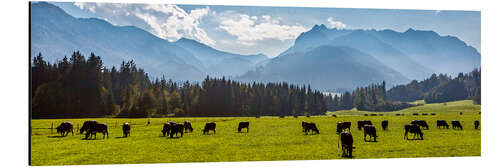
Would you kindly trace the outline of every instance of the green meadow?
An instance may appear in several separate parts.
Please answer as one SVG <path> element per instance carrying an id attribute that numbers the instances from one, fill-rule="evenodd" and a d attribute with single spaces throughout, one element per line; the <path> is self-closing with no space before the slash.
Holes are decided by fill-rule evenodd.
<path id="1" fill-rule="evenodd" d="M 351 131 L 355 141 L 353 155 L 355 159 L 381 158 L 438 157 L 481 156 L 481 131 L 474 129 L 473 120 L 481 120 L 481 105 L 475 105 L 469 100 L 455 102 L 431 104 L 425 104 L 421 101 L 414 102 L 423 105 L 393 112 L 377 112 L 377 116 L 363 116 L 374 112 L 351 110 L 328 112 L 326 116 L 295 117 L 263 117 L 259 118 L 251 117 L 169 118 L 144 118 L 140 119 L 100 118 L 74 119 L 39 119 L 31 121 L 32 132 L 31 139 L 31 165 L 64 165 L 157 163 L 194 162 L 247 161 L 298 160 L 309 160 L 342 159 L 341 151 L 338 147 L 338 136 L 336 132 L 336 123 L 340 121 L 352 121 Z M 97 140 L 83 140 L 85 135 L 78 133 L 77 127 L 81 126 L 85 120 L 94 120 L 107 123 L 110 137 L 104 140 L 102 134 L 97 134 Z M 183 122 L 190 121 L 194 129 L 193 133 L 185 133 L 183 138 L 172 138 L 162 136 L 161 131 L 163 124 L 168 121 Z M 423 130 L 425 140 L 404 140 L 404 125 L 415 119 L 426 120 L 431 130 Z M 363 131 L 357 129 L 357 120 L 371 120 L 377 129 L 377 142 L 364 142 L 363 137 Z M 56 127 L 63 121 L 72 121 L 75 127 L 74 136 L 70 134 L 66 137 L 59 137 L 55 129 L 51 130 L 51 126 Z M 317 135 L 303 135 L 301 121 L 315 122 L 321 133 Z M 202 130 L 205 122 L 217 122 L 216 134 L 203 135 Z M 131 137 L 122 138 L 121 123 L 128 122 L 132 124 Z M 250 133 L 237 133 L 237 126 L 240 121 L 250 121 Z M 437 129 L 436 120 L 444 119 L 450 124 L 450 129 Z M 465 130 L 455 130 L 451 128 L 451 120 L 459 120 L 463 126 Z M 381 120 L 389 120 L 388 130 L 383 131 L 381 127 Z M 413 117 L 412 113 L 420 113 Z M 424 117 L 422 113 L 430 114 Z M 151 124 L 146 126 L 149 119 Z M 397 117 L 396 114 L 405 114 Z"/>

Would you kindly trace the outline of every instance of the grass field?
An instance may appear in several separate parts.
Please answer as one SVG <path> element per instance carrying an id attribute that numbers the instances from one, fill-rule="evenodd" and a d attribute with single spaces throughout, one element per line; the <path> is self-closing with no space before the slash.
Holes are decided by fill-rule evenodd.
<path id="1" fill-rule="evenodd" d="M 473 105 L 471 101 L 466 100 L 441 104 L 427 104 L 394 112 L 385 112 L 383 116 L 361 116 L 369 112 L 350 110 L 334 112 L 328 112 L 328 115 L 334 114 L 338 117 L 326 116 L 301 117 L 297 118 L 289 117 L 282 118 L 272 117 L 251 118 L 247 117 L 203 118 L 151 118 L 151 126 L 145 126 L 148 119 L 109 119 L 105 118 L 93 119 L 108 124 L 110 139 L 102 139 L 102 134 L 98 134 L 97 140 L 81 140 L 85 135 L 79 135 L 75 129 L 75 136 L 59 137 L 54 130 L 37 128 L 50 128 L 52 123 L 56 126 L 63 121 L 72 121 L 75 127 L 90 119 L 54 119 L 32 120 L 31 153 L 31 159 L 32 165 L 66 165 L 99 164 L 150 163 L 191 162 L 289 160 L 308 160 L 341 159 L 341 150 L 337 148 L 338 136 L 335 132 L 337 121 L 349 121 L 353 122 L 352 132 L 354 137 L 354 145 L 353 158 L 378 158 L 423 157 L 481 156 L 481 135 L 480 130 L 474 130 L 473 121 L 482 119 L 478 113 L 481 109 L 479 105 Z M 187 133 L 184 137 L 171 139 L 161 135 L 162 124 L 167 121 L 182 122 L 187 119 L 193 124 L 194 133 Z M 424 130 L 424 140 L 403 140 L 403 125 L 414 119 L 422 119 L 428 122 L 431 130 Z M 363 132 L 356 128 L 356 120 L 370 120 L 376 125 L 378 137 L 376 142 L 363 142 Z M 316 123 L 320 131 L 320 135 L 304 135 L 301 129 L 301 121 L 308 121 Z M 203 135 L 201 131 L 205 123 L 214 120 L 217 124 L 217 134 Z M 122 138 L 121 124 L 125 122 L 132 122 L 131 136 L 127 138 Z M 239 121 L 250 121 L 250 133 L 237 133 L 237 126 Z M 445 119 L 450 125 L 450 129 L 437 129 L 436 124 L 437 119 Z M 464 127 L 463 131 L 451 129 L 451 120 L 460 120 Z M 388 131 L 382 131 L 380 124 L 382 120 L 389 120 L 389 127 Z M 437 113 L 433 116 L 411 116 L 413 112 L 424 113 Z M 395 116 L 396 113 L 405 113 L 405 116 Z M 463 115 L 458 114 L 463 111 Z"/>

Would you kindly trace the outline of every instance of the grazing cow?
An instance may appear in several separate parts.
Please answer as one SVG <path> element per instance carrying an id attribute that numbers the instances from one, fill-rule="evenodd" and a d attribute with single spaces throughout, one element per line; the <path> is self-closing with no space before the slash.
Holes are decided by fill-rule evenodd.
<path id="1" fill-rule="evenodd" d="M 302 131 L 305 132 L 305 128 L 306 122 L 302 121 L 301 126 L 302 124 Z"/>
<path id="2" fill-rule="evenodd" d="M 366 138 L 367 135 L 369 135 L 369 139 L 370 141 L 372 137 L 374 138 L 374 142 L 376 142 L 377 135 L 376 134 L 376 130 L 375 126 L 371 125 L 364 125 L 364 140 L 367 141 Z"/>
<path id="3" fill-rule="evenodd" d="M 189 121 L 185 121 L 184 124 L 184 128 L 185 132 L 192 132 L 193 130 L 191 123 Z"/>
<path id="4" fill-rule="evenodd" d="M 463 130 L 463 128 L 460 122 L 456 120 L 452 120 L 451 124 L 452 122 L 452 128 L 454 129 L 458 129 Z"/>
<path id="5" fill-rule="evenodd" d="M 423 130 L 425 127 L 425 130 L 429 130 L 429 127 L 425 120 L 413 120 L 412 119 L 411 124 L 415 124 L 421 126 Z"/>
<path id="6" fill-rule="evenodd" d="M 449 128 L 449 126 L 445 120 L 437 120 L 437 127 L 440 128 L 445 128 L 445 126 L 448 130 Z"/>
<path id="7" fill-rule="evenodd" d="M 436 115 L 436 113 L 432 113 L 429 115 L 434 115 L 432 116 Z"/>
<path id="8" fill-rule="evenodd" d="M 93 120 L 91 121 L 85 121 L 83 125 L 80 130 L 80 134 L 81 134 L 86 131 L 86 135 L 85 139 L 88 139 L 90 135 L 90 139 L 91 138 L 93 134 L 95 139 L 96 137 L 96 133 L 98 133 L 98 132 L 103 134 L 103 138 L 105 138 L 107 136 L 108 139 L 109 137 L 108 131 L 107 129 L 107 125 L 104 123 L 98 123 L 97 121 Z"/>
<path id="9" fill-rule="evenodd" d="M 319 132 L 318 128 L 317 128 L 315 123 L 309 122 L 303 122 L 304 131 L 306 135 L 307 135 L 309 131 L 312 131 L 311 134 L 319 134 Z"/>
<path id="10" fill-rule="evenodd" d="M 361 120 L 357 122 L 358 124 L 358 130 L 361 130 L 362 127 L 363 129 L 364 125 L 372 125 L 372 122 L 369 120 Z"/>
<path id="11" fill-rule="evenodd" d="M 247 134 L 249 131 L 249 122 L 239 122 L 238 127 L 238 132 L 241 132 L 242 129 L 245 128 L 247 129 Z"/>
<path id="12" fill-rule="evenodd" d="M 122 127 L 123 132 L 123 136 L 126 137 L 130 136 L 130 132 L 131 128 L 130 124 L 127 122 L 123 124 Z"/>
<path id="13" fill-rule="evenodd" d="M 176 124 L 171 127 L 169 135 L 170 135 L 170 138 L 173 138 L 174 133 L 176 136 L 177 137 L 178 137 L 178 133 L 181 133 L 181 137 L 183 137 L 184 131 L 184 124 Z"/>
<path id="14" fill-rule="evenodd" d="M 214 122 L 208 122 L 210 123 L 206 123 L 204 128 L 203 130 L 203 134 L 208 134 L 210 130 L 213 130 L 214 134 L 216 134 L 216 129 L 215 131 L 216 127 L 216 123 Z"/>
<path id="15" fill-rule="evenodd" d="M 348 131 L 345 131 L 341 133 L 339 137 L 340 138 L 340 142 L 337 143 L 340 144 L 341 142 L 342 148 L 342 157 L 352 157 L 353 141 L 354 141 L 353 138 L 352 134 Z"/>
<path id="16" fill-rule="evenodd" d="M 71 132 L 73 136 L 74 135 L 73 130 L 73 126 L 72 122 L 63 122 L 55 129 L 57 129 L 57 133 L 60 133 L 63 137 L 68 135 L 70 131 Z"/>
<path id="17" fill-rule="evenodd" d="M 333 114 L 332 117 L 336 117 L 336 114 Z"/>
<path id="18" fill-rule="evenodd" d="M 408 139 L 408 133 L 412 133 L 414 134 L 414 138 L 413 136 L 414 140 L 416 135 L 420 136 L 420 139 L 423 140 L 423 132 L 421 130 L 419 125 L 415 124 L 406 124 L 404 127 L 405 130 L 404 139 Z"/>
<path id="19" fill-rule="evenodd" d="M 388 124 L 389 123 L 388 120 L 383 120 L 381 124 L 383 129 L 383 130 L 387 130 Z"/>
<path id="20" fill-rule="evenodd" d="M 418 116 L 420 114 L 416 113 L 411 114 L 414 116 Z"/>
<path id="21" fill-rule="evenodd" d="M 166 134 L 170 134 L 171 131 L 176 123 L 174 122 L 168 122 L 164 124 L 162 131 L 163 136 L 166 136 Z"/>
<path id="22" fill-rule="evenodd" d="M 350 132 L 351 122 L 338 122 L 337 125 L 337 134 L 339 134 L 345 130 L 345 129 L 349 129 Z"/>
<path id="23" fill-rule="evenodd" d="M 475 129 L 478 129 L 480 125 L 480 123 L 477 119 L 476 121 L 475 119 L 474 124 Z"/>

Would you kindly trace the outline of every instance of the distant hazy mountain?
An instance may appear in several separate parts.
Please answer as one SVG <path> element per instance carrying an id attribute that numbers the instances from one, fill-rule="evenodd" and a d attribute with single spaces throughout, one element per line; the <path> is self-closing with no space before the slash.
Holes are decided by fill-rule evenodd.
<path id="1" fill-rule="evenodd" d="M 256 68 L 254 67 L 267 59 L 265 55 L 254 55 L 246 56 L 218 51 L 210 47 L 195 41 L 186 39 L 182 39 L 173 43 L 155 36 L 139 28 L 132 26 L 115 26 L 101 19 L 89 18 L 76 18 L 69 15 L 57 6 L 44 2 L 32 3 L 31 24 L 31 55 L 33 56 L 41 52 L 48 61 L 60 60 L 65 56 L 69 57 L 72 52 L 78 50 L 88 55 L 92 52 L 101 57 L 106 65 L 118 65 L 123 61 L 134 60 L 137 64 L 151 75 L 156 76 L 164 75 L 175 80 L 202 80 L 206 75 L 219 76 L 240 75 L 247 71 Z"/>
<path id="2" fill-rule="evenodd" d="M 273 82 L 286 81 L 291 83 L 304 84 L 311 84 L 312 87 L 324 90 L 338 88 L 351 89 L 363 85 L 367 85 L 373 83 L 379 83 L 385 80 L 389 84 L 409 82 L 408 79 L 398 72 L 386 66 L 371 56 L 349 47 L 342 47 L 323 45 L 304 52 L 296 52 L 274 58 L 265 66 L 249 72 L 237 79 L 250 82 L 255 81 Z"/>
<path id="3" fill-rule="evenodd" d="M 315 25 L 310 31 L 302 33 L 296 40 L 294 45 L 280 55 L 284 55 L 298 51 L 302 51 L 326 44 L 337 46 L 349 46 L 371 55 L 387 66 L 396 70 L 411 79 L 422 79 L 433 73 L 445 73 L 454 75 L 459 72 L 470 71 L 474 68 L 480 68 L 480 55 L 476 49 L 466 44 L 458 38 L 450 36 L 440 36 L 436 33 L 432 31 L 418 31 L 410 29 L 403 33 L 390 30 L 384 30 L 380 31 L 374 30 L 358 30 L 336 29 L 329 29 L 322 25 Z"/>
<path id="4" fill-rule="evenodd" d="M 265 55 L 261 54 L 255 55 L 248 55 L 244 56 L 237 54 L 230 53 L 217 50 L 193 40 L 184 38 L 181 39 L 173 43 L 187 50 L 203 63 L 203 68 L 208 74 L 218 76 L 225 76 L 237 74 L 242 74 L 246 72 L 251 69 L 255 69 L 256 65 L 268 59 Z"/>
<path id="5" fill-rule="evenodd" d="M 480 55 L 477 50 L 455 37 L 441 36 L 432 31 L 416 31 L 412 29 L 402 33 L 391 30 L 378 31 L 374 30 L 329 29 L 323 25 L 315 25 L 310 31 L 304 32 L 296 39 L 294 45 L 269 62 L 265 67 L 249 72 L 239 78 L 249 81 L 277 81 L 281 80 L 302 83 L 309 83 L 317 88 L 325 90 L 336 89 L 349 89 L 384 80 L 390 85 L 406 83 L 409 79 L 422 79 L 433 73 L 445 73 L 453 75 L 480 67 Z M 326 47 L 328 46 L 341 46 L 339 47 Z"/>

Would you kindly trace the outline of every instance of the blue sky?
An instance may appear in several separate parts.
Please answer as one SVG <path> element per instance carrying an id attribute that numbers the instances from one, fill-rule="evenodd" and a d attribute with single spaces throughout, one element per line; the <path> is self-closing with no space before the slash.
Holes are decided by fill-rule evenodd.
<path id="1" fill-rule="evenodd" d="M 377 9 L 328 8 L 267 7 L 186 5 L 147 4 L 74 3 L 69 2 L 53 2 L 72 16 L 85 18 L 92 17 L 100 18 L 117 25 L 133 25 L 146 30 L 161 38 L 174 41 L 182 37 L 193 39 L 223 51 L 244 54 L 253 54 L 262 53 L 270 57 L 276 56 L 291 46 L 298 35 L 302 32 L 307 31 L 316 24 L 324 24 L 330 28 L 361 29 L 390 29 L 401 32 L 411 28 L 419 30 L 432 30 L 441 35 L 449 35 L 457 37 L 480 51 L 481 47 L 480 31 L 481 27 L 480 11 L 447 11 L 425 10 L 399 10 Z"/>

